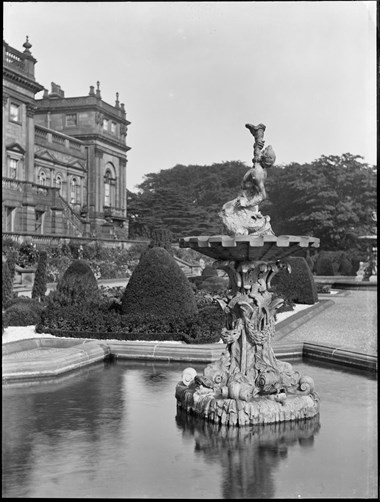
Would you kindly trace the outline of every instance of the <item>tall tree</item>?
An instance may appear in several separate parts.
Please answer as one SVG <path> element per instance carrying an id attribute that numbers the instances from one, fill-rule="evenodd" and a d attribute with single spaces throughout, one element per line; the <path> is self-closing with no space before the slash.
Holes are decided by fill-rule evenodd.
<path id="1" fill-rule="evenodd" d="M 347 238 L 350 234 L 361 235 L 370 224 L 372 211 L 376 209 L 376 168 L 363 162 L 362 157 L 347 153 L 341 156 L 323 156 L 309 164 L 292 163 L 284 166 L 275 166 L 270 168 L 266 184 L 268 198 L 260 206 L 261 213 L 271 216 L 272 227 L 276 235 L 285 234 L 319 236 L 324 249 L 343 249 L 350 244 Z M 129 210 L 134 228 L 146 231 L 148 236 L 152 228 L 169 229 L 175 238 L 187 235 L 214 235 L 224 232 L 221 220 L 218 214 L 224 203 L 236 197 L 240 188 L 240 183 L 248 167 L 240 161 L 232 161 L 206 166 L 192 165 L 186 166 L 178 165 L 173 168 L 147 175 L 145 180 L 139 187 L 139 193 L 130 195 Z"/>

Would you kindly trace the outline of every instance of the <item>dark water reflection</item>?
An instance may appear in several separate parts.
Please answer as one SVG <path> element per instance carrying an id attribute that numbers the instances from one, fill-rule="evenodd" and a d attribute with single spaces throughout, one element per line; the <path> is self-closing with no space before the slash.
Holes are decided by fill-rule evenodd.
<path id="1" fill-rule="evenodd" d="M 287 458 L 289 449 L 296 445 L 306 448 L 312 447 L 314 442 L 314 435 L 318 433 L 320 427 L 319 416 L 309 420 L 296 423 L 292 422 L 240 428 L 233 428 L 217 425 L 186 414 L 178 409 L 177 423 L 185 435 L 190 435 L 194 437 L 195 445 L 195 453 L 203 456 L 207 462 L 219 462 L 223 469 L 223 498 L 273 498 L 276 492 L 273 471 L 282 460 Z"/>
<path id="2" fill-rule="evenodd" d="M 3 462 L 2 497 L 49 497 L 104 498 L 127 497 L 164 498 L 278 498 L 351 497 L 368 498 L 377 496 L 377 381 L 371 377 L 317 365 L 293 363 L 302 373 L 314 377 L 321 400 L 321 416 L 304 422 L 241 428 L 220 427 L 177 412 L 174 390 L 184 368 L 183 363 L 162 364 L 119 362 L 112 364 L 99 364 L 53 382 L 27 386 L 3 385 L 2 439 Z M 201 371 L 204 365 L 192 365 Z"/>

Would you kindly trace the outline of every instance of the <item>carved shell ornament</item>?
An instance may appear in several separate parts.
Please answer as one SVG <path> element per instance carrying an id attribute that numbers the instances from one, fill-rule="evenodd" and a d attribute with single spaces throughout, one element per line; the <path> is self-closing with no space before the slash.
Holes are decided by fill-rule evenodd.
<path id="1" fill-rule="evenodd" d="M 182 378 L 182 382 L 187 386 L 192 382 L 194 378 L 197 374 L 197 371 L 193 368 L 190 367 L 183 370 Z"/>

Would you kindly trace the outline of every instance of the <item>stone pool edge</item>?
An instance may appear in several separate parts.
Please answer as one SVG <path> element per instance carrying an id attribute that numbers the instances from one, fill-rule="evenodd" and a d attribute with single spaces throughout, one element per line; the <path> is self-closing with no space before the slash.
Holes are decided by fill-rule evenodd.
<path id="1" fill-rule="evenodd" d="M 182 344 L 166 342 L 146 342 L 101 340 L 70 338 L 35 338 L 17 341 L 3 344 L 2 378 L 3 384 L 34 379 L 45 379 L 59 376 L 63 374 L 103 360 L 113 358 L 143 361 L 179 362 L 188 363 L 207 363 L 218 360 L 226 345 L 220 343 L 212 344 Z M 284 337 L 299 326 L 330 306 L 334 304 L 333 300 L 323 300 L 307 309 L 277 324 L 273 348 L 275 355 L 278 359 L 303 359 L 316 360 L 367 371 L 377 371 L 377 355 L 365 354 L 343 347 L 306 342 L 277 343 Z M 16 359 L 11 355 L 19 352 L 24 352 L 26 357 Z M 32 357 L 27 357 L 27 351 L 39 349 L 39 357 L 37 351 Z M 49 358 L 41 356 L 43 349 L 50 350 Z"/>
<path id="2" fill-rule="evenodd" d="M 188 345 L 184 346 L 178 344 L 160 343 L 119 342 L 101 343 L 97 341 L 81 340 L 76 339 L 76 345 L 61 349 L 59 354 L 53 352 L 49 358 L 43 357 L 13 361 L 3 354 L 3 371 L 2 380 L 3 384 L 34 380 L 45 380 L 46 378 L 59 377 L 63 374 L 79 369 L 97 362 L 113 358 L 122 360 L 139 361 L 183 362 L 185 366 L 192 363 L 207 363 L 218 360 L 224 348 L 224 344 L 212 344 L 205 346 Z M 319 361 L 355 369 L 373 372 L 377 372 L 377 356 L 353 351 L 346 348 L 306 342 L 294 342 L 273 347 L 275 355 L 278 359 L 285 360 L 303 359 L 313 361 Z M 28 339 L 37 345 L 39 342 L 54 341 L 54 339 Z M 11 342 L 12 345 L 20 342 Z"/>

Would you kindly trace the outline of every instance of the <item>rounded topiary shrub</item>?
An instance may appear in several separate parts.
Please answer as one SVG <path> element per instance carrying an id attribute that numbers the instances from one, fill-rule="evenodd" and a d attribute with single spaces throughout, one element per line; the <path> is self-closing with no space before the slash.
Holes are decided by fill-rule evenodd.
<path id="1" fill-rule="evenodd" d="M 334 270 L 333 263 L 330 257 L 328 256 L 321 256 L 317 261 L 315 267 L 315 274 L 318 276 L 333 276 L 335 275 Z"/>
<path id="2" fill-rule="evenodd" d="M 40 317 L 42 309 L 37 307 L 32 300 L 28 302 L 23 302 L 14 304 L 5 310 L 4 315 L 4 327 L 13 326 L 25 326 L 36 325 L 40 321 Z"/>
<path id="3" fill-rule="evenodd" d="M 89 265 L 85 260 L 74 260 L 63 274 L 62 278 L 58 281 L 56 290 L 50 298 L 51 300 L 56 301 L 62 305 L 77 305 L 97 303 L 100 299 L 100 294 L 97 281 L 92 270 Z"/>
<path id="4" fill-rule="evenodd" d="M 181 317 L 196 315 L 198 311 L 193 291 L 186 276 L 169 252 L 160 247 L 153 247 L 143 254 L 126 287 L 121 301 L 121 313 L 126 314 L 148 314 L 160 318 L 177 316 Z"/>
<path id="5" fill-rule="evenodd" d="M 348 258 L 347 256 L 343 256 L 339 265 L 338 273 L 341 275 L 346 276 L 350 276 L 354 275 L 353 272 L 353 267 L 351 262 Z"/>
<path id="6" fill-rule="evenodd" d="M 272 289 L 277 295 L 285 298 L 291 302 L 303 304 L 313 304 L 318 301 L 318 297 L 316 285 L 312 274 L 304 257 L 290 257 L 283 261 L 286 262 L 291 266 L 291 271 L 290 275 L 285 269 L 280 270 L 273 278 L 271 282 Z"/>

